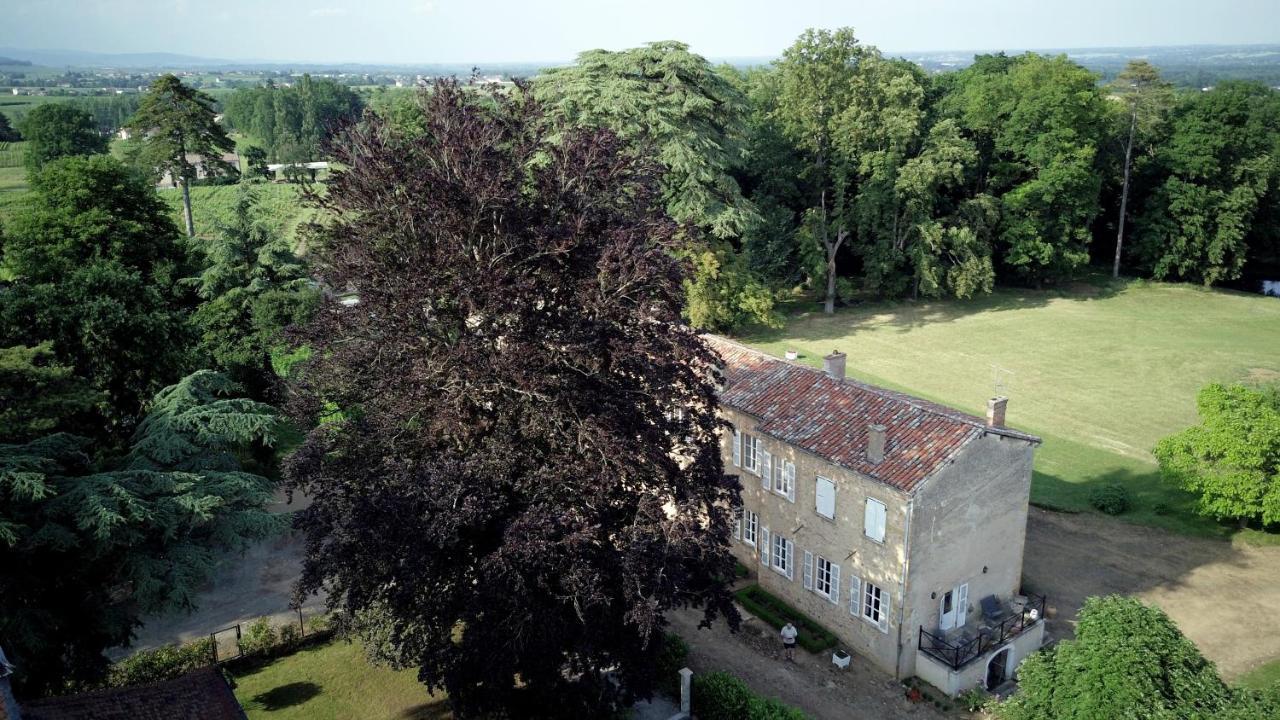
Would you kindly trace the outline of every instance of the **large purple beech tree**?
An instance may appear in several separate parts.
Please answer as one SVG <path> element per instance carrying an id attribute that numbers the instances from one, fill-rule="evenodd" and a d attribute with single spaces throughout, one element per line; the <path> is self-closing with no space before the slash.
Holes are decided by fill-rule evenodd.
<path id="1" fill-rule="evenodd" d="M 308 544 L 301 592 L 327 591 L 342 628 L 364 640 L 372 655 L 418 670 L 422 683 L 448 692 L 457 716 L 595 717 L 652 689 L 665 611 L 678 606 L 701 607 L 707 623 L 720 616 L 737 625 L 726 584 L 734 569 L 728 546 L 740 484 L 724 472 L 719 449 L 714 378 L 715 356 L 694 332 L 680 323 L 681 269 L 667 251 L 677 229 L 661 211 L 657 165 L 633 159 L 611 133 L 558 128 L 520 88 L 511 95 L 480 95 L 445 82 L 420 95 L 427 133 L 408 138 L 374 116 L 349 131 L 336 148 L 341 166 L 321 203 L 332 219 L 313 232 L 325 284 L 358 293 L 358 305 L 330 302 L 299 335 L 314 350 L 293 387 L 292 411 L 317 425 L 286 465 L 291 484 L 314 498 L 297 520 Z"/>

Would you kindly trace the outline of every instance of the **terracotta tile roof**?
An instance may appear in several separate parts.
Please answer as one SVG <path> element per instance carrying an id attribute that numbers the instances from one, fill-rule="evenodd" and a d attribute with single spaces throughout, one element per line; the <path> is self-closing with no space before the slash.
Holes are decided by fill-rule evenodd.
<path id="1" fill-rule="evenodd" d="M 155 683 L 20 703 L 23 720 L 245 720 L 245 715 L 230 688 L 217 669 L 208 667 L 193 671 L 176 679 Z"/>
<path id="2" fill-rule="evenodd" d="M 956 454 L 963 446 L 987 432 L 1038 443 L 1039 438 L 1008 428 L 987 426 L 984 419 L 905 394 L 850 380 L 836 381 L 819 370 L 783 360 L 715 335 L 703 336 L 722 358 L 725 385 L 720 394 L 721 403 L 758 418 L 757 432 L 816 454 L 828 461 L 909 493 Z M 866 453 L 869 426 L 878 424 L 886 426 L 885 458 L 879 463 L 869 462 Z"/>

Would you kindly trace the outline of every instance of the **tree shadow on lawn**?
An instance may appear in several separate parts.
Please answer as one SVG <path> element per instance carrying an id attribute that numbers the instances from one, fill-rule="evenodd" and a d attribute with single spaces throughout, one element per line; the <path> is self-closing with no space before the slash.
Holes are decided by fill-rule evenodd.
<path id="1" fill-rule="evenodd" d="M 782 329 L 754 325 L 741 335 L 751 342 L 774 342 L 782 340 L 790 333 L 800 333 L 803 340 L 812 341 L 846 339 L 854 330 L 872 325 L 893 327 L 900 334 L 926 325 L 951 322 L 976 314 L 1043 307 L 1056 300 L 1086 302 L 1114 297 L 1128 288 L 1128 281 L 1113 281 L 1109 277 L 1092 275 L 1085 278 L 1043 290 L 1024 288 L 1002 288 L 991 294 L 964 300 L 949 299 L 858 302 L 838 309 L 834 315 L 827 316 L 822 313 L 821 302 L 797 301 L 781 304 L 788 321 Z"/>
<path id="2" fill-rule="evenodd" d="M 253 697 L 251 701 L 267 711 L 274 711 L 301 704 L 321 694 L 322 689 L 318 684 L 311 682 L 294 682 L 278 686 Z"/>
<path id="3" fill-rule="evenodd" d="M 418 705 L 407 709 L 397 717 L 401 720 L 452 720 L 453 716 L 449 707 L 447 700 L 441 699 Z"/>

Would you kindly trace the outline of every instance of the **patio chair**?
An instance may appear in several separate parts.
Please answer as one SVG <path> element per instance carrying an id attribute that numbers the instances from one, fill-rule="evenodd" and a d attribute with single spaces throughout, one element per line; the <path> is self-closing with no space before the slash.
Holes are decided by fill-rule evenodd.
<path id="1" fill-rule="evenodd" d="M 981 605 L 983 616 L 987 623 L 994 624 L 998 623 L 1003 617 L 1005 610 L 997 595 L 990 595 L 985 597 L 981 601 Z"/>

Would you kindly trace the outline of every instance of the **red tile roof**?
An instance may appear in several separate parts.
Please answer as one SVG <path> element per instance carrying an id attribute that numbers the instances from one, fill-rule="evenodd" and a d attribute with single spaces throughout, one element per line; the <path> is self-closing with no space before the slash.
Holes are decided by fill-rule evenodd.
<path id="1" fill-rule="evenodd" d="M 935 403 L 852 380 L 836 381 L 819 370 L 785 361 L 718 336 L 706 335 L 707 342 L 722 357 L 725 385 L 720 393 L 721 403 L 758 418 L 757 432 L 811 452 L 830 462 L 911 494 L 920 482 L 946 464 L 963 446 L 987 432 L 1038 443 L 1039 438 L 1005 427 L 988 427 L 983 419 Z M 877 464 L 869 461 L 866 454 L 869 425 L 886 426 L 885 458 Z"/>
<path id="2" fill-rule="evenodd" d="M 209 667 L 199 669 L 175 679 L 161 682 L 20 703 L 21 717 L 25 720 L 245 720 L 245 715 L 229 686 L 217 669 Z"/>

